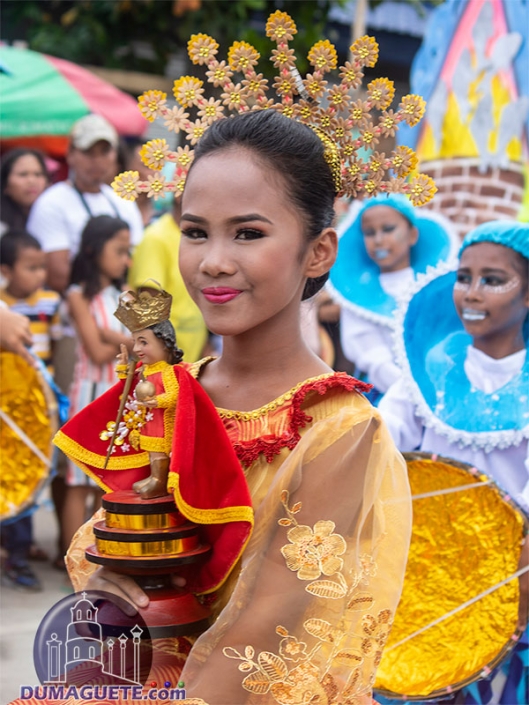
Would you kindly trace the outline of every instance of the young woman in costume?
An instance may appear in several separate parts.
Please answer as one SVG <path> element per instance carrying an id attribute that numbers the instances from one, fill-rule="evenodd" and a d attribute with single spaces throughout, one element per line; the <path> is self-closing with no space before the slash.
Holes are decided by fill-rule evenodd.
<path id="1" fill-rule="evenodd" d="M 1 214 L 0 219 L 0 235 L 10 228 L 18 230 L 25 229 L 26 224 L 31 206 L 49 184 L 49 175 L 43 154 L 37 150 L 25 148 L 16 148 L 4 154 L 0 163 L 0 182 L 1 186 L 0 203 Z"/>
<path id="2" fill-rule="evenodd" d="M 529 225 L 510 221 L 494 221 L 481 225 L 466 236 L 461 247 L 459 265 L 455 272 L 443 267 L 425 276 L 408 304 L 399 341 L 399 359 L 404 375 L 382 398 L 379 409 L 400 451 L 419 449 L 467 463 L 488 475 L 528 513 L 529 509 L 529 358 L 528 354 L 529 330 Z M 503 667 L 506 678 L 500 699 L 493 701 L 511 705 L 524 702 L 528 687 L 527 636 L 526 631 L 511 658 Z M 484 680 L 464 689 L 461 703 L 492 703 L 490 680 Z M 520 619 L 522 627 L 526 622 L 528 577 L 526 573 L 520 580 L 522 592 Z M 521 560 L 521 568 L 528 563 L 526 553 Z"/>
<path id="3" fill-rule="evenodd" d="M 420 449 L 452 457 L 475 466 L 490 476 L 517 501 L 529 508 L 529 463 L 528 459 L 529 409 L 525 388 L 529 379 L 527 349 L 529 226 L 518 222 L 498 221 L 483 224 L 467 235 L 463 242 L 457 271 L 438 270 L 427 277 L 411 300 L 405 315 L 403 334 L 399 342 L 404 378 L 390 389 L 379 406 L 399 449 L 403 451 Z"/>
<path id="4" fill-rule="evenodd" d="M 336 233 L 332 227 L 335 187 L 320 138 L 311 130 L 270 110 L 216 122 L 199 143 L 183 196 L 181 268 L 188 289 L 202 311 L 208 328 L 223 338 L 223 355 L 187 367 L 216 405 L 227 434 L 244 469 L 256 514 L 254 535 L 245 550 L 242 563 L 245 579 L 240 580 L 238 567 L 217 593 L 218 620 L 197 642 L 182 676 L 188 693 L 209 703 L 244 703 L 256 692 L 255 682 L 265 676 L 263 654 L 272 653 L 282 672 L 259 701 L 275 703 L 280 689 L 295 691 L 305 687 L 316 696 L 331 687 L 368 700 L 372 681 L 402 586 L 410 527 L 410 508 L 406 471 L 377 414 L 361 394 L 367 387 L 342 373 L 334 373 L 302 343 L 299 304 L 322 286 L 336 254 Z M 89 568 L 80 557 L 83 544 L 92 540 L 86 533 L 75 540 L 69 565 L 75 585 L 117 591 L 144 607 L 147 598 L 136 585 L 99 568 L 86 583 Z M 364 642 L 364 658 L 354 675 L 345 653 Z M 378 624 L 374 632 L 366 628 L 367 621 Z M 366 608 L 357 609 L 366 594 Z"/>
<path id="5" fill-rule="evenodd" d="M 348 217 L 341 226 L 337 261 L 331 271 L 329 288 L 333 296 L 341 305 L 340 327 L 342 348 L 346 357 L 355 364 L 357 374 L 374 385 L 376 391 L 371 394 L 373 401 L 383 394 L 401 376 L 392 347 L 394 328 L 394 315 L 397 303 L 413 283 L 417 275 L 455 255 L 456 236 L 447 220 L 436 214 L 414 208 L 406 197 L 398 194 L 385 194 L 367 200 Z"/>
<path id="6" fill-rule="evenodd" d="M 290 16 L 277 10 L 267 21 L 267 35 L 278 44 L 273 59 L 280 75 L 275 85 L 284 103 L 279 106 L 266 96 L 266 81 L 254 71 L 259 55 L 247 42 L 236 42 L 230 50 L 227 64 L 216 59 L 218 44 L 208 35 L 194 35 L 188 46 L 193 63 L 207 64 L 209 81 L 224 88 L 223 105 L 239 114 L 224 120 L 222 102 L 202 97 L 202 81 L 188 75 L 175 81 L 174 92 L 182 108 L 168 109 L 163 93 L 150 90 L 140 97 L 140 108 L 148 119 L 163 118 L 172 131 L 186 131 L 190 145 L 171 153 L 165 140 L 151 140 L 141 152 L 144 163 L 157 172 L 144 183 L 134 171 L 119 176 L 112 185 L 123 197 L 132 199 L 142 192 L 182 191 L 180 266 L 187 289 L 201 310 L 209 330 L 224 338 L 221 357 L 172 368 L 185 370 L 220 419 L 223 432 L 205 444 L 214 455 L 190 476 L 199 484 L 224 486 L 225 458 L 232 452 L 244 474 L 255 514 L 255 528 L 241 555 L 227 542 L 221 555 L 231 559 L 231 571 L 197 593 L 210 594 L 216 622 L 194 643 L 183 672 L 184 650 L 171 646 L 167 668 L 158 670 L 156 679 L 182 677 L 188 696 L 212 704 L 331 702 L 371 703 L 372 686 L 402 587 L 412 515 L 406 469 L 379 416 L 362 394 L 369 386 L 327 367 L 304 343 L 300 328 L 300 303 L 321 289 L 335 260 L 337 246 L 333 206 L 337 194 L 385 190 L 411 192 L 414 202 L 425 203 L 436 190 L 428 176 L 420 175 L 407 182 L 400 178 L 401 153 L 357 171 L 356 148 L 379 134 L 393 133 L 401 119 L 416 125 L 425 109 L 419 96 L 404 96 L 398 111 L 385 113 L 371 132 L 363 120 L 372 106 L 385 112 L 394 96 L 392 82 L 378 78 L 370 84 L 365 109 L 350 103 L 349 90 L 359 85 L 364 65 L 374 66 L 378 49 L 373 39 L 364 36 L 351 46 L 352 61 L 341 67 L 342 86 L 331 88 L 332 104 L 317 102 L 325 88 L 324 74 L 337 66 L 336 51 L 327 40 L 316 43 L 308 55 L 315 72 L 301 79 L 287 44 L 297 30 Z M 89 524 L 73 540 L 68 566 L 75 586 L 114 591 L 144 609 L 149 599 L 133 581 L 85 563 L 84 547 L 94 541 Z M 180 499 L 191 491 L 177 439 L 183 438 L 182 383 L 177 404 L 169 483 L 181 512 L 189 509 Z M 189 171 L 187 179 L 167 183 L 160 173 L 167 158 Z M 209 429 L 197 412 L 195 432 L 208 438 Z M 353 143 L 348 127 L 361 121 L 362 138 Z M 195 104 L 203 121 L 190 122 L 185 109 Z M 232 71 L 244 72 L 244 86 L 231 82 Z M 383 183 L 384 171 L 397 170 Z M 195 442 L 194 453 L 200 455 L 202 444 Z M 214 540 L 211 562 L 218 553 Z M 223 437 L 230 447 L 221 450 Z M 302 96 L 294 107 L 293 95 Z"/>

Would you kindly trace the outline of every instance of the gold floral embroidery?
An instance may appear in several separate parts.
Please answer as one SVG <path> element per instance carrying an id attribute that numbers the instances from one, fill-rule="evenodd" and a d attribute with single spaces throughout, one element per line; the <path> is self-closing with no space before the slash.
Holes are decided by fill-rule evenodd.
<path id="1" fill-rule="evenodd" d="M 318 521 L 312 530 L 309 526 L 297 525 L 289 531 L 287 536 L 292 545 L 284 546 L 281 551 L 290 570 L 297 571 L 299 580 L 312 580 L 319 578 L 321 574 L 331 575 L 342 569 L 343 561 L 338 556 L 344 553 L 346 549 L 345 541 L 340 535 L 332 533 L 336 525 L 331 521 Z"/>
<path id="2" fill-rule="evenodd" d="M 296 637 L 289 635 L 287 631 L 282 627 L 277 627 L 275 631 L 279 634 L 283 634 L 284 636 L 279 645 L 279 653 L 284 659 L 296 662 L 307 657 L 306 651 L 307 645 L 305 642 L 300 642 Z"/>
<path id="3" fill-rule="evenodd" d="M 329 520 L 319 520 L 312 528 L 298 523 L 296 516 L 302 509 L 301 501 L 289 506 L 289 493 L 284 489 L 281 493 L 281 502 L 288 516 L 278 520 L 279 525 L 288 529 L 287 536 L 289 543 L 280 549 L 287 566 L 300 580 L 311 581 L 304 589 L 322 600 L 343 600 L 343 610 L 333 611 L 336 623 L 315 617 L 307 618 L 302 625 L 307 635 L 303 641 L 280 624 L 275 630 L 280 638 L 278 653 L 263 650 L 257 654 L 253 646 L 247 645 L 242 653 L 232 647 L 224 647 L 223 653 L 228 658 L 240 661 L 238 668 L 245 676 L 242 681 L 242 688 L 256 695 L 270 694 L 278 705 L 306 705 L 313 702 L 329 705 L 360 705 L 370 696 L 377 666 L 392 623 L 392 612 L 388 609 L 381 609 L 375 614 L 371 613 L 376 599 L 365 589 L 378 569 L 372 556 L 363 553 L 359 558 L 356 572 L 345 572 L 342 556 L 347 549 L 346 541 L 340 534 L 334 533 L 335 523 Z M 343 675 L 346 666 L 347 679 L 338 683 L 331 672 L 336 669 Z M 316 654 L 324 646 L 325 658 L 316 659 Z"/>
<path id="4" fill-rule="evenodd" d="M 375 666 L 379 665 L 382 655 L 382 651 L 389 635 L 392 624 L 392 615 L 389 609 L 380 610 L 376 618 L 373 614 L 366 614 L 362 620 L 362 627 L 365 637 L 362 639 L 361 648 L 362 653 L 368 656 L 373 656 Z"/>
<path id="5" fill-rule="evenodd" d="M 343 560 L 339 557 L 346 552 L 346 542 L 341 535 L 333 533 L 335 526 L 334 522 L 322 520 L 316 522 L 313 529 L 297 522 L 295 515 L 301 510 L 302 506 L 299 502 L 288 508 L 289 494 L 285 489 L 281 494 L 281 501 L 289 518 L 278 520 L 281 526 L 294 526 L 287 532 L 287 537 L 291 544 L 282 547 L 281 552 L 286 561 L 288 569 L 297 572 L 299 580 L 316 580 L 323 574 L 327 576 L 339 574 L 340 584 L 330 581 L 318 581 L 307 586 L 308 591 L 323 597 L 342 597 L 346 594 L 347 586 L 340 572 L 343 567 Z"/>

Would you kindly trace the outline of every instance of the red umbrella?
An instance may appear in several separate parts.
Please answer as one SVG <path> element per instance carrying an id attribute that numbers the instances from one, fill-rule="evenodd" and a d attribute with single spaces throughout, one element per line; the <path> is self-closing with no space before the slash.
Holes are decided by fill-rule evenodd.
<path id="1" fill-rule="evenodd" d="M 29 50 L 10 47 L 0 47 L 0 91 L 2 98 L 0 105 L 0 129 L 2 148 L 17 146 L 27 146 L 36 147 L 55 157 L 63 157 L 68 148 L 68 135 L 74 122 L 85 114 L 98 113 L 108 119 L 122 136 L 142 136 L 149 124 L 140 113 L 135 99 L 83 68 L 69 61 Z"/>

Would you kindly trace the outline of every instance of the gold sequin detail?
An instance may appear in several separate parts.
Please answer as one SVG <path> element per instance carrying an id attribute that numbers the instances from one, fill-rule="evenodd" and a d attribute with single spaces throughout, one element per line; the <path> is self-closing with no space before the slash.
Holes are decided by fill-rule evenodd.
<path id="1" fill-rule="evenodd" d="M 336 373 L 328 373 L 305 380 L 292 388 L 287 392 L 281 395 L 272 401 L 258 409 L 246 412 L 240 411 L 235 411 L 218 408 L 217 410 L 221 418 L 232 419 L 232 418 L 247 421 L 254 419 L 258 419 L 279 408 L 286 403 L 291 400 L 298 390 L 302 387 L 308 384 L 331 377 Z"/>

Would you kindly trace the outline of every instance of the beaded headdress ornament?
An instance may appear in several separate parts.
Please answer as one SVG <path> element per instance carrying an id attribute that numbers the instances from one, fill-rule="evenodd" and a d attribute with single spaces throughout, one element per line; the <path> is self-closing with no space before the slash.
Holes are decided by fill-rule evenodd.
<path id="1" fill-rule="evenodd" d="M 172 300 L 172 296 L 167 292 L 163 290 L 152 292 L 151 288 L 145 289 L 140 288 L 137 292 L 131 291 L 127 291 L 120 295 L 118 307 L 114 313 L 114 315 L 128 330 L 134 333 L 169 319 L 170 315 Z"/>
<path id="2" fill-rule="evenodd" d="M 219 44 L 207 34 L 194 34 L 188 42 L 188 52 L 192 63 L 206 66 L 207 81 L 222 90 L 220 99 L 204 97 L 204 82 L 196 77 L 186 75 L 175 81 L 173 90 L 178 107 L 168 108 L 165 93 L 158 90 L 147 91 L 139 97 L 139 109 L 150 122 L 160 117 L 169 131 L 185 133 L 187 144 L 171 151 L 165 139 L 153 139 L 144 145 L 140 154 L 144 164 L 156 172 L 145 181 L 140 181 L 138 172 L 128 171 L 117 176 L 112 185 L 117 194 L 127 200 L 135 200 L 140 193 L 156 198 L 167 192 L 183 192 L 187 172 L 193 161 L 193 147 L 212 123 L 231 114 L 262 109 L 273 109 L 312 128 L 324 144 L 324 156 L 332 172 L 337 194 L 352 197 L 370 197 L 382 192 L 407 194 L 414 205 L 422 205 L 430 200 L 436 191 L 433 179 L 420 173 L 407 182 L 406 177 L 416 168 L 417 159 L 412 149 L 400 145 L 388 156 L 375 150 L 365 161 L 360 155 L 361 148 L 374 149 L 382 137 L 393 137 L 402 121 L 413 127 L 424 114 L 425 102 L 419 95 L 404 96 L 396 112 L 389 109 L 395 90 L 392 82 L 385 78 L 377 78 L 367 85 L 367 99 L 353 99 L 349 92 L 360 87 L 364 67 L 374 67 L 378 57 L 378 45 L 372 37 L 364 36 L 350 46 L 351 59 L 338 69 L 340 82 L 328 88 L 325 75 L 337 67 L 337 51 L 328 40 L 318 41 L 309 51 L 307 59 L 314 70 L 303 79 L 295 65 L 294 51 L 288 43 L 297 31 L 293 18 L 281 11 L 275 11 L 266 23 L 266 35 L 277 44 L 270 58 L 279 73 L 272 85 L 279 102 L 268 96 L 268 81 L 255 68 L 261 55 L 246 41 L 235 41 L 228 51 L 227 62 L 216 59 Z M 174 180 L 167 180 L 161 172 L 165 162 L 174 162 L 177 167 Z M 196 108 L 197 119 L 191 120 L 187 109 Z M 239 83 L 232 80 L 235 71 L 244 76 Z M 381 112 L 377 119 L 370 114 L 373 108 Z"/>

